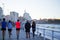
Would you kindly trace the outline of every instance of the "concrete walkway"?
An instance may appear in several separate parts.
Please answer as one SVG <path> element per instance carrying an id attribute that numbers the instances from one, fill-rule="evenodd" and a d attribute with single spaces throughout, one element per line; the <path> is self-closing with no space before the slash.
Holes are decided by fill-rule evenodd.
<path id="1" fill-rule="evenodd" d="M 43 40 L 43 37 L 39 36 L 36 35 L 33 39 L 32 32 L 30 35 L 30 39 L 27 39 L 25 34 L 25 30 L 21 29 L 20 32 L 19 36 L 19 40 Z M 6 30 L 5 39 L 6 40 L 17 40 L 16 33 L 16 29 L 14 27 L 12 30 L 12 34 L 10 39 L 8 35 L 8 30 Z M 0 29 L 0 40 L 2 40 L 2 31 Z M 50 40 L 48 39 L 46 38 L 46 40 Z"/>

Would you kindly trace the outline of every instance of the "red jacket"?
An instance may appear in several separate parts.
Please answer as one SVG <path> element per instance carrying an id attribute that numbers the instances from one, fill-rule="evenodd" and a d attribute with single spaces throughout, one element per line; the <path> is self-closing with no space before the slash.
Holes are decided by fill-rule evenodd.
<path id="1" fill-rule="evenodd" d="M 16 28 L 21 28 L 21 24 L 20 26 L 21 23 L 20 22 L 16 22 Z"/>

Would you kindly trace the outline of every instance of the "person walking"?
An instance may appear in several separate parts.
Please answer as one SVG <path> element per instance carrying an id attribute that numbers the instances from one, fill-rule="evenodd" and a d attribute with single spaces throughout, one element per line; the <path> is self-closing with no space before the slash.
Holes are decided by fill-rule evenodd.
<path id="1" fill-rule="evenodd" d="M 19 34 L 21 26 L 21 22 L 20 24 L 19 20 L 17 20 L 16 25 L 16 30 L 17 40 L 19 38 Z"/>
<path id="2" fill-rule="evenodd" d="M 2 36 L 3 40 L 4 40 L 5 34 L 7 23 L 5 20 L 5 18 L 3 18 L 3 20 L 1 24 L 2 28 L 1 26 L 2 34 Z"/>
<path id="3" fill-rule="evenodd" d="M 26 38 L 30 38 L 30 28 L 31 26 L 28 20 L 25 24 L 25 26 Z"/>
<path id="4" fill-rule="evenodd" d="M 12 28 L 13 26 L 12 27 L 12 23 L 9 19 L 8 26 L 8 28 L 9 38 L 11 37 Z"/>
<path id="5" fill-rule="evenodd" d="M 36 25 L 35 21 L 32 22 L 32 26 L 33 38 L 35 36 L 36 26 Z"/>

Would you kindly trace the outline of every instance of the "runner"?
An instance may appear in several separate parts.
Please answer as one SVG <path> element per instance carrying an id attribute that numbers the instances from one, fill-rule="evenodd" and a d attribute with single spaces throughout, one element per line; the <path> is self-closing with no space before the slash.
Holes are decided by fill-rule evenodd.
<path id="1" fill-rule="evenodd" d="M 12 23 L 9 19 L 8 26 L 9 37 L 10 39 L 12 29 L 13 25 L 12 27 Z"/>
<path id="2" fill-rule="evenodd" d="M 19 34 L 21 26 L 21 22 L 20 24 L 19 20 L 17 20 L 16 25 L 16 30 L 17 40 L 19 38 Z"/>
<path id="3" fill-rule="evenodd" d="M 1 24 L 2 28 L 1 27 L 2 32 L 2 36 L 3 40 L 4 40 L 6 28 L 7 22 L 6 23 L 5 18 L 3 18 L 3 20 Z"/>

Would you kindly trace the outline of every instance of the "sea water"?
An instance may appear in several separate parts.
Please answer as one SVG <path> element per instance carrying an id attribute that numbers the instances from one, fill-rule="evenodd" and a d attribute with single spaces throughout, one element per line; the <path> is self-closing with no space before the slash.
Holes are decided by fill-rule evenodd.
<path id="1" fill-rule="evenodd" d="M 53 39 L 56 40 L 60 40 L 60 24 L 36 24 L 36 30 L 35 35 L 36 33 L 39 37 L 40 32 L 42 37 L 43 36 L 44 37 L 43 33 L 44 34 L 45 34 L 45 37 L 50 39 L 51 40 L 52 40 L 52 35 L 53 37 Z M 31 27 L 31 31 L 32 33 L 32 29 Z M 44 28 L 45 30 L 43 30 Z M 45 33 L 43 32 L 45 31 Z M 53 34 L 52 32 L 53 30 Z"/>

